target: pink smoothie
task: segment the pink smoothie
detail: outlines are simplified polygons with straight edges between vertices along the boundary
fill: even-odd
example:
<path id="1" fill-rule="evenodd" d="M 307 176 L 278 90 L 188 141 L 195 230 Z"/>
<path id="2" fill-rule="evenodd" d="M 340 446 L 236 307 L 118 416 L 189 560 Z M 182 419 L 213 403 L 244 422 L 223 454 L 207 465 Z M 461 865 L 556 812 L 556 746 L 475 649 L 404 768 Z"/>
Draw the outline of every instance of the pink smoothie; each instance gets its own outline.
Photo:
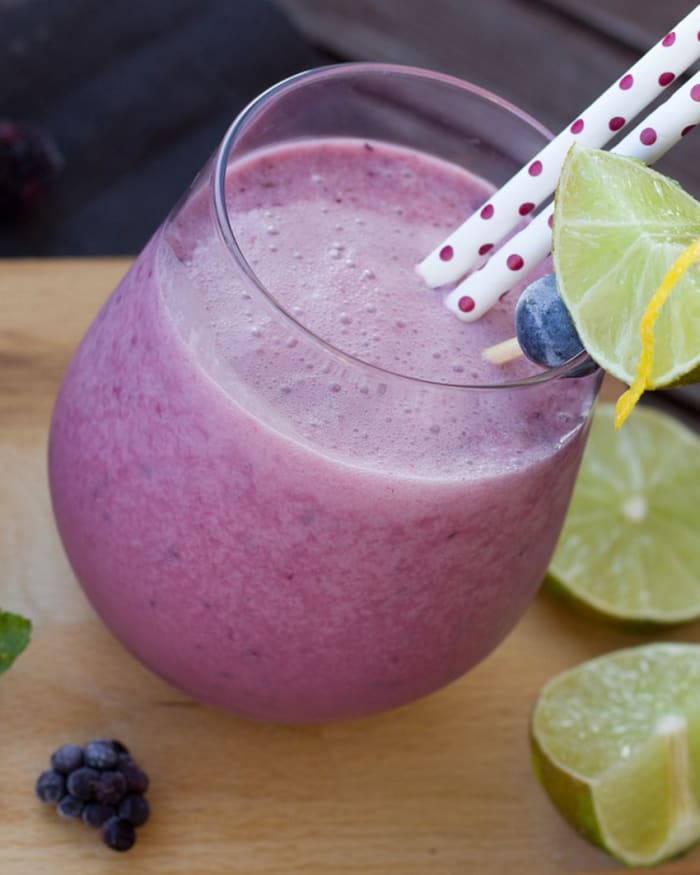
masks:
<path id="1" fill-rule="evenodd" d="M 463 325 L 442 306 L 440 293 L 427 291 L 413 271 L 416 263 L 486 197 L 486 184 L 459 168 L 398 147 L 352 140 L 304 141 L 254 154 L 232 166 L 226 182 L 231 225 L 244 262 L 237 263 L 214 221 L 206 185 L 157 233 L 99 314 L 71 363 L 57 402 L 50 441 L 51 487 L 58 525 L 71 563 L 95 608 L 116 636 L 149 667 L 198 699 L 258 718 L 285 721 L 321 721 L 360 715 L 398 706 L 451 682 L 490 652 L 514 625 L 537 589 L 558 535 L 578 464 L 597 378 L 555 380 L 519 388 L 467 389 L 448 384 L 503 382 L 534 372 L 523 360 L 501 368 L 483 363 L 481 348 L 512 335 L 513 293 L 478 324 Z M 287 315 L 256 286 L 256 276 Z"/>

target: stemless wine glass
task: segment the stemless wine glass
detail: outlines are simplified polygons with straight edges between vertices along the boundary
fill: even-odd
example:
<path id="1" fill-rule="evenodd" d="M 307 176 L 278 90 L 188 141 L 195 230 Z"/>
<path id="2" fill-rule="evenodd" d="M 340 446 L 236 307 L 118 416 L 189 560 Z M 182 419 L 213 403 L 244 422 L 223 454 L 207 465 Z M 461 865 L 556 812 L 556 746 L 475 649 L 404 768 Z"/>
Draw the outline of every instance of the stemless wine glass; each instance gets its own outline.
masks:
<path id="1" fill-rule="evenodd" d="M 499 186 L 543 146 L 549 134 L 530 117 L 479 88 L 429 71 L 387 65 L 349 64 L 303 73 L 265 92 L 236 119 L 219 148 L 103 307 L 70 363 L 55 407 L 50 442 L 50 481 L 57 524 L 74 571 L 97 612 L 123 645 L 162 677 L 198 699 L 254 718 L 293 722 L 334 720 L 392 708 L 438 689 L 471 668 L 499 643 L 523 613 L 545 572 L 567 508 L 600 378 L 598 371 L 576 377 L 579 360 L 553 372 L 486 381 L 458 371 L 421 373 L 347 347 L 387 306 L 387 289 L 375 270 L 364 269 L 364 316 L 329 337 L 311 318 L 326 295 L 342 309 L 344 289 L 313 285 L 315 249 L 358 274 L 340 241 L 327 246 L 338 212 L 367 230 L 367 245 L 384 245 L 370 213 L 392 210 L 398 231 L 415 221 L 433 227 L 433 245 L 446 233 L 440 221 L 430 222 L 430 180 L 470 171 L 476 193 L 484 180 Z M 416 318 L 406 329 L 415 333 L 416 355 L 436 343 Z M 443 309 L 436 292 L 422 291 L 419 307 Z M 313 162 L 337 174 L 330 196 Z M 285 236 L 303 240 L 298 250 L 285 249 Z M 377 347 L 395 342 L 387 328 Z M 380 171 L 364 171 L 383 155 Z"/>

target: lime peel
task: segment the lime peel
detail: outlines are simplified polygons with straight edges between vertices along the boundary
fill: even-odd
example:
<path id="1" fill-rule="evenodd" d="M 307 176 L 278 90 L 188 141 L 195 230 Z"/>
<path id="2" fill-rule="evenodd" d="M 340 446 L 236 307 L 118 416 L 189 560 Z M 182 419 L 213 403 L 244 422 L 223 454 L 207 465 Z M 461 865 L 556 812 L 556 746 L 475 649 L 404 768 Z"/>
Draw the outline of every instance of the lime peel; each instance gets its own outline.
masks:
<path id="1" fill-rule="evenodd" d="M 700 257 L 700 236 L 694 241 L 685 248 L 668 270 L 649 302 L 639 324 L 639 332 L 642 344 L 642 350 L 633 383 L 618 399 L 616 405 L 615 428 L 619 430 L 649 385 L 653 368 L 654 354 L 654 327 L 662 307 L 677 283 L 686 272 Z"/>

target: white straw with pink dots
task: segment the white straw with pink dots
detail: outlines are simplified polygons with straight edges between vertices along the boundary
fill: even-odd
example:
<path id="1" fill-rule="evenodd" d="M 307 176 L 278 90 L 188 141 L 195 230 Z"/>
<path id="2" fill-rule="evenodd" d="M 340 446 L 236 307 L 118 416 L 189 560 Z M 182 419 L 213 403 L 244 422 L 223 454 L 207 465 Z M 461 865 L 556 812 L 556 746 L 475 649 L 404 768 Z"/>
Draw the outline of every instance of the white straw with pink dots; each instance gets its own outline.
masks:
<path id="1" fill-rule="evenodd" d="M 600 148 L 621 130 L 700 56 L 700 3 L 684 19 L 556 137 L 473 215 L 417 266 L 418 272 L 431 288 L 456 281 L 470 270 L 528 215 L 551 195 L 555 187 L 566 153 L 573 142 Z M 515 282 L 524 266 L 523 260 L 515 253 L 508 263 Z"/>
<path id="2" fill-rule="evenodd" d="M 544 209 L 521 231 L 504 244 L 490 259 L 482 269 L 471 274 L 445 298 L 445 305 L 464 321 L 474 321 L 484 314 L 514 284 L 513 259 L 517 258 L 521 266 L 517 273 L 517 282 L 523 280 L 551 251 L 551 230 L 554 207 L 550 205 Z M 634 129 L 610 151 L 652 164 L 660 158 L 695 126 L 700 123 L 700 73 L 698 73 Z"/>

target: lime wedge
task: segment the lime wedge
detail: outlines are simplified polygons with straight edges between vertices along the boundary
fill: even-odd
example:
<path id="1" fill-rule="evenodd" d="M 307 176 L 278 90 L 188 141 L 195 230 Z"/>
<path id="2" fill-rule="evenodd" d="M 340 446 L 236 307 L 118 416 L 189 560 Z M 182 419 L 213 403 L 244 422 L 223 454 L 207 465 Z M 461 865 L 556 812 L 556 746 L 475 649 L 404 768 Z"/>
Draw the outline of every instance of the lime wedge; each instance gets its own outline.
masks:
<path id="1" fill-rule="evenodd" d="M 584 836 L 628 865 L 651 865 L 684 852 L 700 839 L 700 645 L 658 643 L 619 651 L 584 663 L 552 679 L 541 692 L 532 716 L 531 739 L 535 772 L 560 813 Z"/>
<path id="2" fill-rule="evenodd" d="M 622 432 L 613 431 L 614 406 L 599 403 L 593 418 L 590 434 L 566 519 L 549 570 L 546 585 L 588 610 L 610 619 L 632 624 L 673 624 L 700 617 L 700 516 L 696 502 L 700 493 L 700 436 L 671 417 L 647 407 L 636 408 Z"/>
<path id="3" fill-rule="evenodd" d="M 565 159 L 556 193 L 553 232 L 553 256 L 559 291 L 570 312 L 583 345 L 599 366 L 626 383 L 633 382 L 642 350 L 639 327 L 648 303 L 673 263 L 700 234 L 700 204 L 673 181 L 636 160 L 607 152 L 574 145 Z M 654 331 L 655 349 L 649 389 L 700 378 L 700 263 L 695 263 L 684 273 L 660 312 Z"/>

